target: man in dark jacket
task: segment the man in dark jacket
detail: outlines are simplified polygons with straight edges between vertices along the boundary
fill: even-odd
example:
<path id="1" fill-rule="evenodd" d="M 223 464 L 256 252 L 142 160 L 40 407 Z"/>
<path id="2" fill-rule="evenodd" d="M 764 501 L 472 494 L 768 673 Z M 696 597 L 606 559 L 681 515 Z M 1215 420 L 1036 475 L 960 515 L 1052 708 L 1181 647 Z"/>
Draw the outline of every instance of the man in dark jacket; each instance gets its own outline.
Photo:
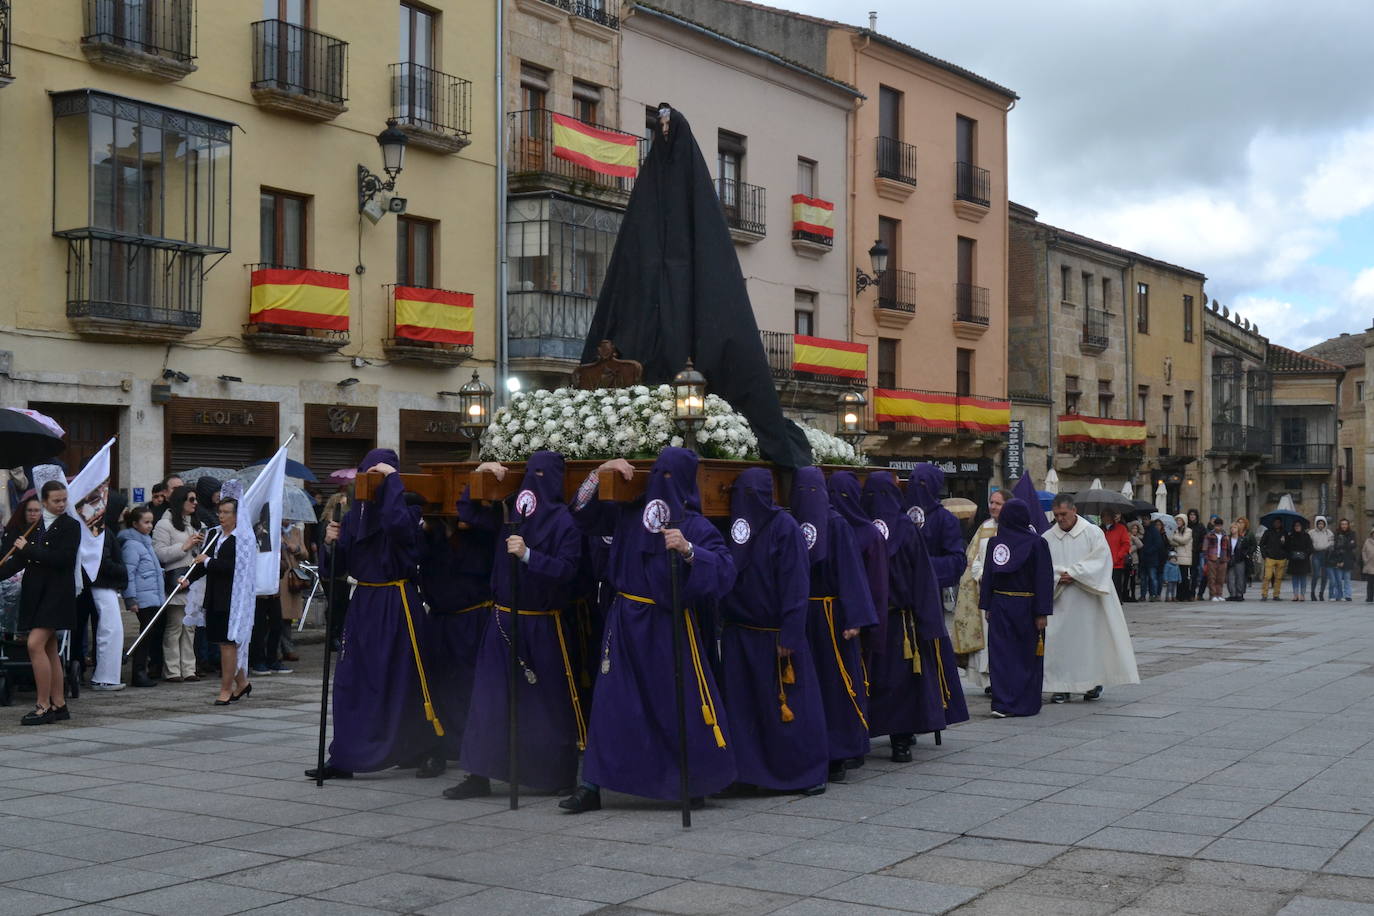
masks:
<path id="1" fill-rule="evenodd" d="M 1259 544 L 1264 563 L 1261 597 L 1261 601 L 1267 601 L 1269 589 L 1272 581 L 1275 600 L 1279 600 L 1282 583 L 1285 575 L 1289 557 L 1286 535 L 1283 530 L 1282 521 L 1276 518 L 1272 522 L 1269 529 L 1264 533 Z"/>
<path id="2" fill-rule="evenodd" d="M 1195 598 L 1201 596 L 1205 580 L 1205 572 L 1203 568 L 1202 555 L 1203 542 L 1208 530 L 1207 526 L 1201 523 L 1199 511 L 1195 509 L 1188 509 L 1186 515 L 1188 528 L 1192 533 L 1192 565 L 1187 574 L 1191 577 L 1189 581 L 1189 594 Z"/>
<path id="3" fill-rule="evenodd" d="M 221 481 L 213 477 L 206 476 L 198 479 L 195 484 L 195 489 L 198 499 L 196 515 L 198 522 L 205 527 L 213 527 L 219 524 L 217 507 L 220 501 Z"/>

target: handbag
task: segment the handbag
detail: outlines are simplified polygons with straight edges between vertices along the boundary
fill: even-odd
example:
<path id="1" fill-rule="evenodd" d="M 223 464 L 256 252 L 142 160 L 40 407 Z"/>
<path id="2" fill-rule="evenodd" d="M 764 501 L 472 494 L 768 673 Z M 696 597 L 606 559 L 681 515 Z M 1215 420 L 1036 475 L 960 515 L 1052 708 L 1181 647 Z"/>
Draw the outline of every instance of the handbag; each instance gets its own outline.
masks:
<path id="1" fill-rule="evenodd" d="M 1308 555 L 1306 551 L 1294 550 L 1296 551 L 1291 551 L 1289 557 L 1290 561 L 1304 561 L 1308 559 Z"/>

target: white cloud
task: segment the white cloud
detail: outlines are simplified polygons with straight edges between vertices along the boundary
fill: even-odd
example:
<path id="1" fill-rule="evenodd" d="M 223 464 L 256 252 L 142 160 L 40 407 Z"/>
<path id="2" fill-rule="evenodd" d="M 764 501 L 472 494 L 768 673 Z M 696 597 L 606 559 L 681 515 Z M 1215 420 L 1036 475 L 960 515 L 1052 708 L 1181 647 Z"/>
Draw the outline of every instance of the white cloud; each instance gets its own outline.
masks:
<path id="1" fill-rule="evenodd" d="M 1308 211 L 1317 219 L 1331 221 L 1357 214 L 1374 206 L 1374 128 L 1349 133 L 1342 137 L 1336 147 L 1318 166 L 1305 182 L 1303 202 Z"/>
<path id="2" fill-rule="evenodd" d="M 1356 277 L 1349 288 L 1348 295 L 1351 300 L 1359 304 L 1374 305 L 1374 267 L 1363 269 Z"/>

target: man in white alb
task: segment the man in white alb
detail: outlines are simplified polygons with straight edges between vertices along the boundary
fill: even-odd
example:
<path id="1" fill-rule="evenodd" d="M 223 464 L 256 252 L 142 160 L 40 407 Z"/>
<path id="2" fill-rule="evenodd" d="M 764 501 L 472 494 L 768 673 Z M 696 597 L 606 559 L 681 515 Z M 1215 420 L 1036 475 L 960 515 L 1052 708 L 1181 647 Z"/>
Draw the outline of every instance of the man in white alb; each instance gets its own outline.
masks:
<path id="1" fill-rule="evenodd" d="M 1102 529 L 1079 516 L 1072 497 L 1062 493 L 1054 499 L 1053 512 L 1056 524 L 1043 534 L 1049 546 L 1056 579 L 1054 609 L 1046 632 L 1043 689 L 1052 693 L 1051 703 L 1067 702 L 1070 694 L 1081 693 L 1086 701 L 1100 698 L 1103 687 L 1140 682 L 1126 621 L 1112 581 L 1112 557 Z"/>

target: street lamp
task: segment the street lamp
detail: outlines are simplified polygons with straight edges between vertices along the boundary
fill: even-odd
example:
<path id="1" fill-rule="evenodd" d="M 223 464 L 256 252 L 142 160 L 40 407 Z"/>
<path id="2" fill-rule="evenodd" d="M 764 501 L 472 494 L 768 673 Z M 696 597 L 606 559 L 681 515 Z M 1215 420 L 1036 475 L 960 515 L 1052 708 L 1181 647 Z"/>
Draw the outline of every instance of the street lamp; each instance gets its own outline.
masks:
<path id="1" fill-rule="evenodd" d="M 461 386 L 458 392 L 461 415 L 459 426 L 461 434 L 471 441 L 471 459 L 476 460 L 482 434 L 490 425 L 493 390 L 480 379 L 478 372 L 474 370 L 470 381 Z"/>
<path id="2" fill-rule="evenodd" d="M 868 402 L 861 392 L 850 390 L 838 396 L 836 404 L 837 436 L 856 448 L 866 435 L 863 422 L 864 410 Z"/>
<path id="3" fill-rule="evenodd" d="M 879 238 L 868 251 L 870 257 L 873 274 L 869 275 L 856 266 L 856 295 L 861 294 L 870 286 L 876 285 L 881 279 L 887 269 L 889 250 Z"/>
<path id="4" fill-rule="evenodd" d="M 393 119 L 388 119 L 386 128 L 376 136 L 377 141 L 382 150 L 385 179 L 375 174 L 362 164 L 358 165 L 359 212 L 363 212 L 370 201 L 379 193 L 383 191 L 390 192 L 394 190 L 396 177 L 402 171 L 408 136 L 396 126 L 397 122 Z"/>
<path id="5" fill-rule="evenodd" d="M 684 369 L 675 376 L 672 382 L 674 397 L 673 421 L 682 433 L 688 448 L 696 450 L 696 430 L 705 423 L 705 398 L 707 383 L 705 377 L 696 370 L 689 359 Z"/>

